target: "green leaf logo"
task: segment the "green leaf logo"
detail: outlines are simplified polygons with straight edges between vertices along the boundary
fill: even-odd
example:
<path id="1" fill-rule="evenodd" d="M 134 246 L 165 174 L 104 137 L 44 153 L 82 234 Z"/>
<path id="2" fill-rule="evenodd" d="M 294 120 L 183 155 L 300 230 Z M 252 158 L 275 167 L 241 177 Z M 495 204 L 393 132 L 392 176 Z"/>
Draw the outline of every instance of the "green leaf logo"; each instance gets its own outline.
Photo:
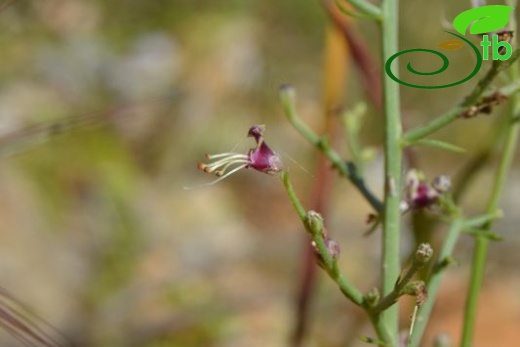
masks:
<path id="1" fill-rule="evenodd" d="M 509 14 L 514 8 L 510 6 L 502 5 L 488 5 L 475 8 L 462 12 L 454 19 L 453 24 L 455 30 L 463 35 L 465 35 L 467 28 L 470 27 L 470 34 L 484 34 L 503 28 L 509 22 Z"/>

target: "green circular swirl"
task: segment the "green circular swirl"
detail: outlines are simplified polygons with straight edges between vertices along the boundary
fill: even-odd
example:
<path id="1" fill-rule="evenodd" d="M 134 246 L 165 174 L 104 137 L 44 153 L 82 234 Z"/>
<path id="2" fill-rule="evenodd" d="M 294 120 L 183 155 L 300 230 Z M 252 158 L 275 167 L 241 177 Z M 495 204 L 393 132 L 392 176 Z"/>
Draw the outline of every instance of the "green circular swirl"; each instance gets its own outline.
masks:
<path id="1" fill-rule="evenodd" d="M 434 54 L 438 56 L 442 59 L 443 63 L 442 67 L 432 72 L 421 72 L 412 68 L 410 61 L 407 65 L 407 68 L 411 73 L 425 76 L 438 74 L 446 70 L 449 65 L 449 60 L 444 54 L 434 50 L 421 48 L 405 50 L 392 55 L 385 64 L 385 70 L 389 77 L 398 83 L 412 88 L 433 89 L 438 89 L 451 87 L 466 82 L 477 74 L 482 65 L 482 57 L 477 47 L 467 39 L 464 37 L 454 33 L 446 31 L 448 33 L 461 39 L 467 43 L 473 50 L 477 59 L 476 64 L 472 72 L 468 76 L 461 80 L 447 84 L 435 86 L 428 86 L 412 84 L 399 79 L 391 70 L 391 64 L 396 58 L 410 52 L 425 52 Z"/>

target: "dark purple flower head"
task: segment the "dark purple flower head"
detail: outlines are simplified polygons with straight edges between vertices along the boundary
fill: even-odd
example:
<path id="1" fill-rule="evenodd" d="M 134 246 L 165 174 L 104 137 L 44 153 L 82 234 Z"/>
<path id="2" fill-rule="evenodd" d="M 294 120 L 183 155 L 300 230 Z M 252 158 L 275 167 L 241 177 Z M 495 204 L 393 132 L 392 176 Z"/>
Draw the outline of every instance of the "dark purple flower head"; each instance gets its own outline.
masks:
<path id="1" fill-rule="evenodd" d="M 280 172 L 282 168 L 282 163 L 280 158 L 263 140 L 257 147 L 249 151 L 249 160 L 250 164 L 247 166 L 261 172 L 272 174 Z"/>
<path id="2" fill-rule="evenodd" d="M 248 154 L 234 153 L 224 153 L 211 155 L 207 154 L 206 158 L 210 160 L 217 159 L 211 163 L 199 163 L 198 168 L 203 171 L 209 173 L 213 173 L 220 178 L 210 183 L 213 184 L 244 168 L 251 168 L 264 173 L 271 174 L 279 173 L 282 169 L 282 162 L 278 154 L 269 147 L 265 142 L 263 136 L 264 126 L 260 125 L 253 125 L 248 132 L 248 137 L 254 137 L 257 144 L 256 148 L 249 149 Z"/>
<path id="3" fill-rule="evenodd" d="M 438 176 L 430 183 L 426 182 L 423 174 L 416 170 L 410 170 L 407 175 L 405 183 L 405 200 L 402 204 L 402 208 L 403 212 L 413 208 L 427 208 L 437 203 L 442 194 L 449 192 L 451 185 L 449 177 L 444 175 Z"/>
<path id="4" fill-rule="evenodd" d="M 410 201 L 412 202 L 412 206 L 420 208 L 427 207 L 435 203 L 438 198 L 439 193 L 428 184 L 421 182 L 410 192 Z"/>
<path id="5" fill-rule="evenodd" d="M 249 129 L 248 133 L 248 137 L 254 137 L 257 144 L 257 147 L 253 149 L 250 149 L 248 156 L 249 156 L 250 163 L 249 167 L 261 172 L 272 174 L 280 172 L 282 168 L 282 163 L 280 157 L 268 146 L 264 140 L 263 136 L 264 126 L 262 125 L 254 125 Z"/>

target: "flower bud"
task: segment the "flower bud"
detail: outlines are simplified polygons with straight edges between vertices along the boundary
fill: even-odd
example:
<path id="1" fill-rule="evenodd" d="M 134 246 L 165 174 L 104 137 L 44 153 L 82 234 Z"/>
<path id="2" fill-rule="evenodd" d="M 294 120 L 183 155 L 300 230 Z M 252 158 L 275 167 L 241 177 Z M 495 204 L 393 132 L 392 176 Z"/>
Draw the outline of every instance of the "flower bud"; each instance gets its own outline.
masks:
<path id="1" fill-rule="evenodd" d="M 338 259 L 341 251 L 340 248 L 339 244 L 334 240 L 329 238 L 327 238 L 324 240 L 328 252 L 330 255 L 334 260 Z"/>
<path id="2" fill-rule="evenodd" d="M 323 218 L 320 214 L 315 211 L 311 210 L 312 211 L 308 211 L 307 218 L 308 223 L 310 228 L 313 235 L 317 235 L 323 232 L 324 226 L 323 222 Z"/>
<path id="3" fill-rule="evenodd" d="M 378 289 L 377 288 L 373 288 L 366 294 L 365 299 L 369 307 L 373 307 L 379 302 L 380 298 L 380 293 Z"/>
<path id="4" fill-rule="evenodd" d="M 339 244 L 335 241 L 326 236 L 323 240 L 328 257 L 334 261 L 339 258 L 340 252 L 340 248 Z M 322 252 L 321 253 L 319 248 L 315 241 L 312 241 L 311 245 L 312 245 L 316 259 L 317 264 L 321 267 L 325 269 L 328 262 L 324 259 Z"/>
<path id="5" fill-rule="evenodd" d="M 416 305 L 421 306 L 426 300 L 428 295 L 427 293 L 427 289 L 425 283 L 422 281 L 414 281 L 409 283 L 405 286 L 403 290 L 403 294 L 414 296 L 416 299 Z"/>
<path id="6" fill-rule="evenodd" d="M 449 192 L 451 189 L 451 180 L 449 176 L 445 175 L 440 175 L 436 177 L 435 177 L 433 181 L 432 182 L 432 187 L 438 192 L 442 194 L 445 193 Z"/>
<path id="7" fill-rule="evenodd" d="M 439 203 L 441 196 L 451 190 L 451 181 L 449 176 L 443 175 L 438 176 L 430 183 L 426 182 L 423 174 L 419 170 L 412 169 L 407 174 L 405 182 L 404 200 L 401 204 L 400 208 L 403 213 L 413 208 L 427 208 Z"/>
<path id="8" fill-rule="evenodd" d="M 408 208 L 421 208 L 430 206 L 436 202 L 440 194 L 428 184 L 425 182 L 424 175 L 418 170 L 413 169 L 408 172 L 406 179 L 405 188 L 405 197 Z"/>
<path id="9" fill-rule="evenodd" d="M 431 259 L 433 255 L 433 250 L 430 244 L 426 243 L 423 243 L 419 245 L 415 254 L 415 258 L 414 259 L 417 265 L 421 267 L 425 266 Z"/>

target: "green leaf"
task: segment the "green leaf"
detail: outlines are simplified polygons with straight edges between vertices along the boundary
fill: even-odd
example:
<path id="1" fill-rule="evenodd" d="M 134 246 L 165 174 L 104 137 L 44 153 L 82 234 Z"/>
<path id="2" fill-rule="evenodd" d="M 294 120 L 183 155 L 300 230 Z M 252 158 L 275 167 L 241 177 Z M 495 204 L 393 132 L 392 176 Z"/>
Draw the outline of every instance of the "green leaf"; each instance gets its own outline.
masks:
<path id="1" fill-rule="evenodd" d="M 422 139 L 415 142 L 411 143 L 411 145 L 419 145 L 437 148 L 446 150 L 451 152 L 458 153 L 465 153 L 466 151 L 465 149 L 449 143 L 442 141 L 438 140 L 426 139 Z"/>
<path id="2" fill-rule="evenodd" d="M 503 236 L 496 232 L 475 228 L 466 228 L 466 229 L 462 231 L 473 236 L 482 236 L 487 238 L 491 241 L 502 241 L 504 240 Z"/>
<path id="3" fill-rule="evenodd" d="M 509 12 L 513 10 L 513 7 L 504 5 L 488 5 L 475 8 L 462 12 L 454 19 L 453 24 L 456 31 L 463 35 L 465 35 L 467 29 L 471 26 L 470 30 L 470 34 L 485 34 L 502 28 L 507 25 L 509 18 Z"/>

